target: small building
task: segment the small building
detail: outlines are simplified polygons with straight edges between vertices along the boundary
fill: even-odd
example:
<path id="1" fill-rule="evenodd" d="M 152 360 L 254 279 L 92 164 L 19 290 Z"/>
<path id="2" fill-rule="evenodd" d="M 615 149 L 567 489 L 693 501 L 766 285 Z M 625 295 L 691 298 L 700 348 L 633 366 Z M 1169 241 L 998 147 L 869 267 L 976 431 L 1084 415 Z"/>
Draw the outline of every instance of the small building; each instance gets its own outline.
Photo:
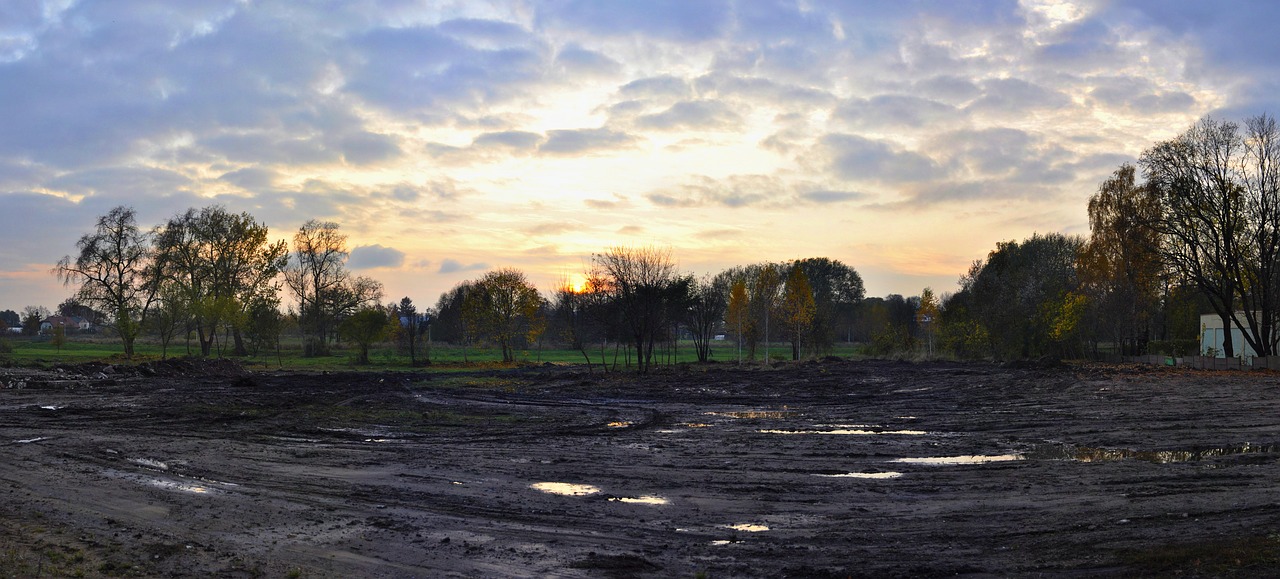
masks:
<path id="1" fill-rule="evenodd" d="M 62 327 L 68 331 L 81 331 L 90 329 L 93 325 L 83 318 L 72 316 L 50 316 L 41 322 L 40 331 L 44 333 L 52 331 L 56 327 Z"/>
<path id="2" fill-rule="evenodd" d="M 1225 354 L 1224 344 L 1226 333 L 1223 327 L 1222 318 L 1216 314 L 1203 314 L 1201 318 L 1201 335 L 1200 356 L 1224 358 Z M 1254 350 L 1245 339 L 1243 331 L 1233 325 L 1230 330 L 1233 348 L 1235 356 L 1249 358 L 1258 356 Z M 1243 312 L 1236 312 L 1236 316 L 1243 324 L 1245 319 Z"/>

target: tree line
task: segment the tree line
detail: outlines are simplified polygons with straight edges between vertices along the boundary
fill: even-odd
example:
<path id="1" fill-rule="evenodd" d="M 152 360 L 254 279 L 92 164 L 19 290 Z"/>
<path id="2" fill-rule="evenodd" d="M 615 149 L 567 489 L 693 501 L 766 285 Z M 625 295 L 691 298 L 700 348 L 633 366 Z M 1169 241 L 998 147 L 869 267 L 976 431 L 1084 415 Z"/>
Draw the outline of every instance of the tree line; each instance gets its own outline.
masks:
<path id="1" fill-rule="evenodd" d="M 1155 144 L 1143 152 L 1135 164 L 1124 164 L 1102 183 L 1088 203 L 1090 236 L 1036 235 L 1022 242 L 1003 242 L 960 279 L 960 290 L 946 300 L 942 314 L 943 340 L 952 351 L 962 355 L 1005 358 L 1097 354 L 1100 349 L 1123 354 L 1159 353 L 1183 355 L 1198 350 L 1201 312 L 1219 316 L 1224 328 L 1239 330 L 1249 348 L 1259 356 L 1275 355 L 1280 334 L 1280 136 L 1275 119 L 1264 113 L 1239 123 L 1205 117 L 1172 139 Z M 1242 352 L 1229 331 L 1224 333 L 1223 354 L 1230 358 Z"/>

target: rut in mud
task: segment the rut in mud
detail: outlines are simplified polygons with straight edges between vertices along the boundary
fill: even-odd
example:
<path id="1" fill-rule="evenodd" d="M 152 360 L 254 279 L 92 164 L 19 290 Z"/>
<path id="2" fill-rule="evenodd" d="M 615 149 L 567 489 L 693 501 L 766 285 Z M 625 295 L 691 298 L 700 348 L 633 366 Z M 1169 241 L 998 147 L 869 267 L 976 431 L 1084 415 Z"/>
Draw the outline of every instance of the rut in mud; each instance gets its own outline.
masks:
<path id="1" fill-rule="evenodd" d="M 0 509 L 5 515 L 0 547 L 10 546 L 9 569 L 37 564 L 91 575 L 256 576 L 650 576 L 907 576 L 968 574 L 1131 574 L 1132 554 L 1180 543 L 1264 537 L 1280 530 L 1280 507 L 1272 492 L 1280 470 L 1280 377 L 1267 373 L 1217 373 L 1112 367 L 1008 368 L 986 365 L 827 361 L 758 370 L 725 365 L 683 367 L 646 376 L 591 375 L 569 367 L 462 373 L 250 374 L 231 364 L 184 362 L 129 368 L 88 366 L 49 371 L 0 369 L 0 433 Z"/>

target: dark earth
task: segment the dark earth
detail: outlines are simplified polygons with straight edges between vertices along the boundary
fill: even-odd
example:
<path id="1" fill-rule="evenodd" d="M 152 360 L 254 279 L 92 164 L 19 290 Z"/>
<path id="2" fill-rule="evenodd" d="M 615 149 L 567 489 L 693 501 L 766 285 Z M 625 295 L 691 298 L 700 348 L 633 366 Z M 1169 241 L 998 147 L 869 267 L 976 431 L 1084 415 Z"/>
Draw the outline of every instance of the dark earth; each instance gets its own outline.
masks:
<path id="1" fill-rule="evenodd" d="M 803 577 L 1280 575 L 1280 373 L 1210 372 L 1132 366 L 927 363 L 830 360 L 761 368 L 719 364 L 661 369 L 647 376 L 589 374 L 585 368 L 544 367 L 456 372 L 251 373 L 231 362 L 180 360 L 134 366 L 94 364 L 46 369 L 0 369 L 0 576 L 350 577 Z"/>

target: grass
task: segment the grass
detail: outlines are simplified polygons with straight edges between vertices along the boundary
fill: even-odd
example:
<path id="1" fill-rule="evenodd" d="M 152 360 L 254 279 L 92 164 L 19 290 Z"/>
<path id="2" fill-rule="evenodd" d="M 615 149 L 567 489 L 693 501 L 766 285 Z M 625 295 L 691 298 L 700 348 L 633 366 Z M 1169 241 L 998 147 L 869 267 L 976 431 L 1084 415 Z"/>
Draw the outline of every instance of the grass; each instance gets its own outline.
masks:
<path id="1" fill-rule="evenodd" d="M 120 340 L 99 336 L 83 336 L 71 335 L 60 349 L 46 337 L 6 337 L 9 352 L 0 351 L 0 361 L 26 366 L 48 366 L 56 364 L 101 361 L 111 363 L 143 362 L 199 354 L 198 345 L 189 349 L 185 342 L 172 343 L 165 352 L 155 340 L 140 338 L 135 344 L 134 360 L 125 360 Z M 314 370 L 347 370 L 355 368 L 367 368 L 381 370 L 413 370 L 408 355 L 401 355 L 392 344 L 381 344 L 371 349 L 369 366 L 355 365 L 357 349 L 337 345 L 330 356 L 316 357 L 303 357 L 300 338 L 294 337 L 285 340 L 279 353 L 266 353 L 241 359 L 242 363 L 267 369 Z M 436 370 L 467 369 L 509 366 L 501 361 L 501 351 L 496 348 L 468 348 L 438 343 L 431 346 L 432 368 Z M 518 352 L 517 363 L 583 364 L 584 360 L 581 351 L 548 347 Z M 697 361 L 692 342 L 682 340 L 673 356 L 662 355 L 659 365 L 688 363 Z M 735 344 L 726 341 L 712 344 L 712 361 L 733 362 L 738 359 Z M 788 344 L 775 343 L 770 346 L 770 359 L 777 361 L 789 359 L 790 352 Z M 857 356 L 856 345 L 838 343 L 832 355 L 846 357 Z M 610 345 L 604 357 L 611 365 L 614 361 L 614 348 Z M 600 350 L 589 350 L 594 365 L 600 363 Z M 618 366 L 625 366 L 625 352 L 619 350 L 617 360 Z"/>

